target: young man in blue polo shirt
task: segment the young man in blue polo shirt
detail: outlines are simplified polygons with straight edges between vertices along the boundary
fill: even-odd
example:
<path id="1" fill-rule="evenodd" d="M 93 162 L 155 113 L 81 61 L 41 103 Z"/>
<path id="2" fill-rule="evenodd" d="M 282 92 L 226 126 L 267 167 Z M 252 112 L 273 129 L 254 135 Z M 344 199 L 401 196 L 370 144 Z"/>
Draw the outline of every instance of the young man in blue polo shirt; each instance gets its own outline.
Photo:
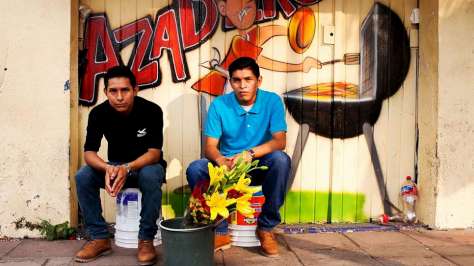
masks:
<path id="1" fill-rule="evenodd" d="M 252 172 L 252 183 L 261 183 L 265 201 L 260 215 L 258 219 L 257 236 L 260 240 L 263 253 L 267 256 L 278 256 L 278 244 L 271 230 L 281 222 L 279 210 L 283 204 L 291 165 L 289 156 L 282 151 L 286 145 L 286 133 L 287 129 L 284 107 L 280 98 L 277 94 L 259 89 L 262 81 L 259 71 L 259 67 L 253 58 L 242 57 L 237 59 L 229 66 L 230 82 L 234 92 L 217 97 L 210 105 L 205 127 L 206 142 L 205 149 L 206 158 L 192 162 L 187 169 L 187 180 L 192 189 L 200 179 L 209 179 L 208 169 L 207 165 L 209 161 L 232 168 L 240 155 L 247 161 L 258 159 L 261 165 L 265 165 L 270 168 L 266 171 L 258 171 Z M 215 245 L 216 249 L 222 249 L 230 246 L 230 237 L 227 232 L 227 225 L 217 228 Z"/>

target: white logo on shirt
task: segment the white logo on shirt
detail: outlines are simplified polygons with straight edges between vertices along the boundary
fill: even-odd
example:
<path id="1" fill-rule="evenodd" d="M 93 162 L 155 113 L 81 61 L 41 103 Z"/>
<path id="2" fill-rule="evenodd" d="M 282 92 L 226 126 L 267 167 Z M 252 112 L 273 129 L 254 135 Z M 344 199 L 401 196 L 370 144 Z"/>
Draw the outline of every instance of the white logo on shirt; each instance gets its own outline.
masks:
<path id="1" fill-rule="evenodd" d="M 140 131 L 140 128 L 137 132 L 137 137 L 142 137 L 146 135 L 147 134 L 146 129 L 146 128 L 142 129 Z"/>

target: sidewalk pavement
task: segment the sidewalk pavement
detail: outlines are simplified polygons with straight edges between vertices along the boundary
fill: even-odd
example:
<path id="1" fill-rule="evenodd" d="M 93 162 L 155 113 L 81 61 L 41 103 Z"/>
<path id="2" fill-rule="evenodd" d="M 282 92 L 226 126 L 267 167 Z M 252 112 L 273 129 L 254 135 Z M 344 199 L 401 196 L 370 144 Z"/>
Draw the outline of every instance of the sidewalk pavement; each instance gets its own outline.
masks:
<path id="1" fill-rule="evenodd" d="M 414 230 L 357 232 L 341 233 L 315 233 L 287 234 L 280 229 L 277 237 L 280 244 L 280 257 L 275 259 L 262 256 L 257 248 L 244 248 L 236 247 L 215 253 L 215 265 L 292 265 L 437 265 L 474 265 L 474 229 L 465 230 L 435 231 L 420 229 Z M 78 264 L 73 261 L 73 257 L 76 251 L 84 244 L 85 240 L 53 241 L 28 239 L 24 240 L 0 240 L 0 265 L 48 265 L 136 265 L 136 250 L 114 247 L 114 253 L 108 256 L 102 257 L 88 264 Z M 157 247 L 160 259 L 156 265 L 163 265 L 161 247 Z"/>

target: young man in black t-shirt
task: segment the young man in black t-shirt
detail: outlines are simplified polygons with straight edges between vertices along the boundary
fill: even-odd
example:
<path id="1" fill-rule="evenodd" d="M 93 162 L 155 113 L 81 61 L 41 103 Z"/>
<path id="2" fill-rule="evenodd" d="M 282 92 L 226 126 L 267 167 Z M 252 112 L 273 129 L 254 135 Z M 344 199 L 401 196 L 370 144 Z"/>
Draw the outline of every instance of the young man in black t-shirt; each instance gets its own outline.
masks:
<path id="1" fill-rule="evenodd" d="M 76 255 L 75 260 L 79 262 L 88 262 L 111 251 L 111 245 L 106 223 L 101 214 L 101 207 L 99 191 L 103 187 L 110 196 L 115 197 L 123 187 L 138 187 L 142 193 L 142 206 L 140 223 L 138 253 L 137 257 L 140 265 L 146 265 L 153 264 L 156 260 L 156 252 L 153 244 L 153 240 L 158 228 L 156 223 L 161 209 L 161 199 L 162 195 L 161 186 L 165 179 L 166 163 L 163 159 L 161 150 L 163 142 L 163 114 L 161 108 L 156 104 L 137 96 L 138 89 L 134 75 L 129 69 L 123 66 L 118 66 L 108 70 L 104 79 L 107 100 L 92 109 L 89 115 L 86 140 L 84 147 L 84 158 L 87 164 L 79 170 L 76 176 L 77 194 L 87 230 L 92 240 L 87 243 Z M 108 140 L 108 163 L 97 155 L 103 135 Z"/>

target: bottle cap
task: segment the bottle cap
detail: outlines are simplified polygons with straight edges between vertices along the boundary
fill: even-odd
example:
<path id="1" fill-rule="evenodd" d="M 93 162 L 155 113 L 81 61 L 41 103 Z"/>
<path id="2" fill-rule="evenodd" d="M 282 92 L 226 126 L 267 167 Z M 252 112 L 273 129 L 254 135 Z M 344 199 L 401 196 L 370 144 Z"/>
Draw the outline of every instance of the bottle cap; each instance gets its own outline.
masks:
<path id="1" fill-rule="evenodd" d="M 379 222 L 382 224 L 387 224 L 389 220 L 389 216 L 387 214 L 383 214 L 379 216 Z"/>

